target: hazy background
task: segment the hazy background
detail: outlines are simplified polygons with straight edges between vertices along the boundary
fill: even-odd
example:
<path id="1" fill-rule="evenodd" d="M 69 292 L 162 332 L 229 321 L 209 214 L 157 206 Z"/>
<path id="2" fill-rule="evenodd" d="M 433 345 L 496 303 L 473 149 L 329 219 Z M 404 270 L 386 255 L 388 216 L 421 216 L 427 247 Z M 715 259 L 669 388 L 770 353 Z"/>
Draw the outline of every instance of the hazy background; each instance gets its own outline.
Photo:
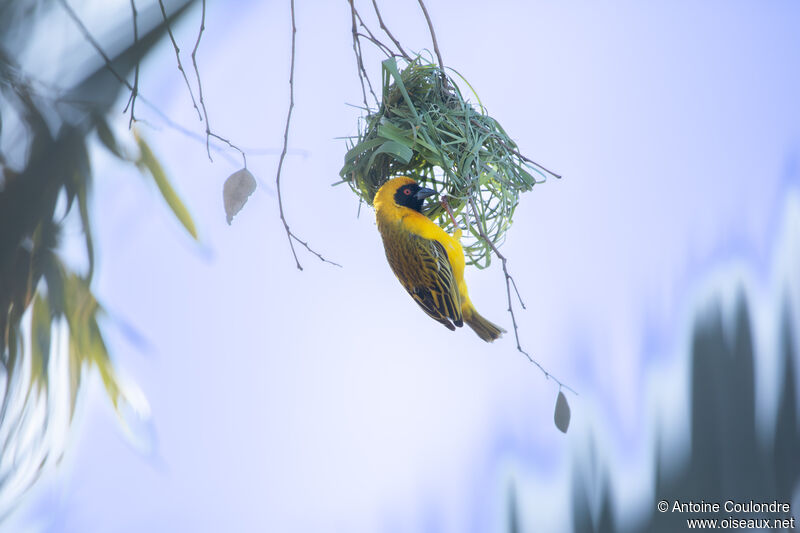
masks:
<path id="1" fill-rule="evenodd" d="M 517 313 L 523 346 L 571 388 L 572 428 L 563 436 L 552 423 L 557 387 L 516 352 L 512 334 L 489 346 L 467 329 L 451 333 L 421 312 L 390 273 L 370 208 L 357 217 L 357 199 L 345 186 L 335 187 L 348 136 L 355 133 L 360 99 L 346 2 L 300 2 L 297 7 L 296 105 L 283 177 L 284 206 L 292 229 L 341 270 L 298 250 L 305 271 L 297 272 L 278 216 L 274 177 L 288 100 L 289 22 L 288 2 L 210 2 L 198 58 L 211 127 L 244 148 L 268 151 L 247 159 L 261 186 L 230 227 L 222 210 L 222 182 L 240 166 L 234 151 L 207 160 L 204 143 L 175 130 L 140 103 L 141 128 L 198 223 L 201 244 L 193 243 L 147 181 L 95 149 L 96 293 L 111 314 L 106 333 L 117 364 L 147 395 L 152 415 L 133 442 L 124 436 L 98 382 L 87 386 L 67 456 L 5 527 L 50 532 L 220 531 L 505 531 L 510 487 L 514 485 L 523 530 L 569 531 L 572 470 L 593 444 L 611 471 L 620 513 L 652 508 L 652 451 L 656 426 L 675 456 L 688 439 L 688 348 L 693 311 L 718 290 L 729 299 L 741 281 L 752 298 L 757 379 L 768 386 L 757 395 L 759 412 L 771 413 L 777 400 L 765 391 L 777 376 L 776 352 L 779 293 L 798 305 L 798 149 L 800 145 L 800 6 L 792 2 L 492 2 L 428 2 L 444 60 L 468 79 L 486 107 L 527 155 L 561 175 L 523 196 L 503 251 L 528 308 Z M 203 134 L 167 40 L 143 62 L 139 90 L 176 123 Z M 30 61 L 59 80 L 59 54 L 76 53 L 82 43 L 69 20 L 54 17 L 30 45 Z M 481 313 L 511 331 L 502 273 L 498 266 L 466 272 L 472 299 Z M 427 26 L 415 1 L 382 4 L 384 19 L 405 47 L 430 48 Z M 108 34 L 110 14 L 127 12 L 129 3 L 87 3 L 81 10 L 95 35 Z M 184 51 L 192 49 L 199 22 L 199 5 L 174 29 Z M 125 93 L 117 105 L 119 131 L 126 129 Z M 378 81 L 378 56 L 366 69 Z"/>

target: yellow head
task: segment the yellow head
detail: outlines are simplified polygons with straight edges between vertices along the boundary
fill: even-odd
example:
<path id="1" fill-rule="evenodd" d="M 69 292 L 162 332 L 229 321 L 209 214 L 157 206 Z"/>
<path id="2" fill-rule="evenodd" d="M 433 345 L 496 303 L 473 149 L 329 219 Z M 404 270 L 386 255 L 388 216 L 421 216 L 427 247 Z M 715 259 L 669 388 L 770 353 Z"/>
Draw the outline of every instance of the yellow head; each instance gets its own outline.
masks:
<path id="1" fill-rule="evenodd" d="M 374 197 L 373 204 L 376 210 L 379 211 L 392 207 L 397 208 L 408 208 L 418 212 L 421 212 L 424 199 L 436 193 L 431 189 L 419 186 L 416 181 L 408 177 L 400 176 L 389 180 L 383 184 Z"/>

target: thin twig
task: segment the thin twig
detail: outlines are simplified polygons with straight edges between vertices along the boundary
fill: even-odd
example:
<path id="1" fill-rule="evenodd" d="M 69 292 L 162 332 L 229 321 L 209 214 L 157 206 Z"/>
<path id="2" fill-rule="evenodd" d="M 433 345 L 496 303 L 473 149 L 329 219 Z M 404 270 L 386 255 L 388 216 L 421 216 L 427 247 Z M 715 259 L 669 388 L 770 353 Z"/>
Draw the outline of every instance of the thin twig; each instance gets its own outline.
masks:
<path id="1" fill-rule="evenodd" d="M 521 153 L 515 148 L 506 144 L 506 142 L 499 138 L 496 138 L 497 142 L 503 146 L 508 151 L 522 160 L 548 173 L 558 179 L 562 179 L 562 176 L 551 171 L 542 165 L 532 160 Z M 485 132 L 491 133 L 489 129 L 485 125 L 474 119 L 472 119 L 471 123 Z"/>
<path id="2" fill-rule="evenodd" d="M 297 269 L 303 270 L 296 253 L 292 239 L 292 234 L 284 215 L 280 182 L 282 167 L 288 145 L 288 135 L 294 103 L 293 76 L 294 76 L 296 28 L 295 19 L 294 0 L 290 0 L 292 29 L 291 42 L 290 77 L 289 76 L 290 94 L 290 99 L 284 133 L 284 139 L 283 148 L 279 160 L 276 176 L 276 187 L 278 195 L 279 211 L 280 217 L 283 222 L 292 253 L 296 262 Z"/>
<path id="3" fill-rule="evenodd" d="M 470 197 L 468 201 L 480 236 L 490 247 L 501 262 L 506 284 L 507 291 L 508 311 L 511 315 L 515 338 L 518 351 L 525 355 L 530 362 L 537 366 L 547 379 L 551 379 L 557 383 L 560 388 L 564 388 L 577 395 L 576 391 L 561 381 L 548 371 L 537 361 L 521 347 L 518 331 L 518 326 L 513 309 L 511 291 L 512 284 L 523 309 L 525 308 L 512 276 L 509 274 L 507 266 L 507 258 L 501 254 L 495 245 L 486 234 L 478 215 L 478 211 L 473 199 Z"/>
<path id="4" fill-rule="evenodd" d="M 358 32 L 357 35 L 360 38 L 364 38 L 368 40 L 377 46 L 388 58 L 398 54 L 391 53 L 393 52 L 389 49 L 384 49 L 385 45 L 371 36 Z"/>
<path id="5" fill-rule="evenodd" d="M 378 39 L 364 22 L 360 15 L 356 9 L 354 9 L 357 18 L 360 26 L 363 27 L 368 34 L 371 41 L 378 46 L 390 57 L 396 54 L 387 46 Z"/>
<path id="6" fill-rule="evenodd" d="M 289 76 L 290 93 L 289 104 L 285 126 L 282 150 L 280 156 L 276 176 L 276 186 L 278 198 L 280 218 L 284 226 L 293 256 L 296 262 L 297 268 L 302 271 L 303 267 L 299 261 L 294 245 L 294 240 L 306 248 L 306 250 L 315 255 L 322 261 L 341 267 L 339 264 L 326 259 L 320 254 L 311 248 L 307 242 L 300 239 L 292 232 L 286 220 L 282 203 L 281 184 L 281 172 L 288 146 L 288 136 L 294 104 L 294 90 L 293 83 L 294 79 L 296 30 L 294 0 L 290 0 L 291 12 L 291 26 L 292 30 L 291 41 L 290 78 Z"/>
<path id="7" fill-rule="evenodd" d="M 200 75 L 196 57 L 197 52 L 205 26 L 206 2 L 202 0 L 201 18 L 201 22 L 196 41 L 191 55 L 195 74 L 198 86 L 198 92 L 200 105 L 205 119 L 206 137 L 206 143 L 207 153 L 210 161 L 213 161 L 210 151 L 210 135 L 211 133 L 207 110 L 204 100 L 201 77 Z"/>
<path id="8" fill-rule="evenodd" d="M 99 54 L 103 58 L 106 67 L 117 80 L 131 91 L 135 88 L 115 70 L 110 59 L 97 42 L 77 15 L 73 8 L 68 4 L 67 0 L 60 0 L 60 2 L 70 17 L 80 30 L 86 39 Z"/>
<path id="9" fill-rule="evenodd" d="M 504 141 L 498 139 L 499 143 L 510 152 L 515 155 L 522 160 L 548 173 L 559 180 L 562 176 L 551 171 L 547 168 L 540 164 L 532 160 L 521 153 L 516 149 L 507 145 Z"/>
<path id="10" fill-rule="evenodd" d="M 356 59 L 358 73 L 361 86 L 364 105 L 367 110 L 369 107 L 366 95 L 366 91 L 364 81 L 366 81 L 369 86 L 369 90 L 373 97 L 376 103 L 376 107 L 380 105 L 364 66 L 362 58 L 362 54 L 356 22 L 356 12 L 353 0 L 348 0 L 351 8 L 352 30 L 353 48 Z"/>
<path id="11" fill-rule="evenodd" d="M 206 132 L 206 136 L 207 152 L 209 149 L 209 137 L 213 137 L 222 142 L 226 144 L 231 148 L 237 150 L 240 154 L 242 158 L 244 168 L 247 168 L 247 159 L 245 151 L 236 145 L 232 143 L 229 139 L 223 137 L 217 134 L 212 131 L 207 127 Z"/>
<path id="12" fill-rule="evenodd" d="M 135 121 L 135 105 L 138 92 L 139 71 L 140 61 L 137 59 L 135 67 L 133 90 L 131 90 L 128 102 L 122 113 L 126 113 L 129 105 L 130 109 L 129 130 Z M 135 0 L 130 0 L 132 12 L 134 39 L 134 49 L 138 49 L 138 13 L 135 4 Z"/>
<path id="13" fill-rule="evenodd" d="M 145 97 L 140 95 L 139 99 L 160 117 L 160 118 L 167 127 L 176 131 L 195 141 L 205 144 L 207 139 L 205 135 L 198 134 L 182 126 L 174 121 Z M 216 143 L 212 143 L 210 147 L 231 164 L 237 164 L 237 160 L 227 154 L 225 148 Z M 137 119 L 138 123 L 144 124 L 155 130 L 160 130 L 157 126 L 143 119 Z M 241 153 L 242 157 L 245 157 L 245 151 L 227 142 L 228 145 Z M 218 137 L 212 133 L 211 136 Z M 277 149 L 275 151 L 271 153 L 277 153 Z"/>
<path id="14" fill-rule="evenodd" d="M 200 115 L 200 111 L 197 105 L 192 88 L 185 71 L 180 58 L 180 50 L 172 31 L 163 1 L 164 0 L 158 0 L 164 22 L 175 53 L 178 69 L 182 75 L 190 95 L 194 109 L 195 109 L 198 115 L 198 119 L 202 121 L 202 116 Z"/>
<path id="15" fill-rule="evenodd" d="M 197 91 L 200 101 L 200 105 L 203 109 L 203 117 L 205 117 L 206 127 L 206 152 L 208 152 L 208 159 L 213 161 L 209 147 L 209 135 L 211 135 L 211 127 L 208 123 L 208 112 L 205 101 L 203 98 L 203 83 L 200 77 L 200 70 L 197 66 L 197 49 L 200 45 L 200 40 L 203 36 L 203 32 L 206 28 L 206 0 L 203 0 L 202 5 L 200 19 L 200 28 L 197 33 L 197 39 L 194 43 L 194 48 L 192 48 L 192 65 L 194 68 L 194 75 L 197 80 Z"/>
<path id="16" fill-rule="evenodd" d="M 411 59 L 409 55 L 405 51 L 402 47 L 400 43 L 392 34 L 388 28 L 384 23 L 379 9 L 376 0 L 372 0 L 373 5 L 381 28 L 393 42 L 402 56 L 410 61 Z"/>
<path id="17" fill-rule="evenodd" d="M 211 154 L 210 137 L 213 137 L 226 144 L 233 149 L 237 150 L 242 157 L 244 167 L 247 167 L 246 155 L 244 151 L 228 139 L 221 136 L 213 132 L 209 127 L 207 111 L 203 98 L 202 86 L 196 60 L 196 54 L 204 28 L 205 14 L 205 0 L 202 1 L 202 17 L 200 30 L 192 53 L 192 57 L 195 73 L 197 77 L 200 103 L 205 117 L 206 131 L 206 146 L 209 159 L 213 161 Z M 104 60 L 106 67 L 118 81 L 139 98 L 145 100 L 138 90 L 138 75 L 136 81 L 136 85 L 132 85 L 115 70 L 110 59 L 94 38 L 66 0 L 60 0 L 61 4 L 78 27 L 86 39 Z M 151 103 L 150 106 L 156 108 Z"/>
<path id="18" fill-rule="evenodd" d="M 210 138 L 213 137 L 226 144 L 233 149 L 237 150 L 242 157 L 244 167 L 247 168 L 247 160 L 245 151 L 240 148 L 228 139 L 212 131 L 209 120 L 203 92 L 202 82 L 197 61 L 197 52 L 205 29 L 206 7 L 206 0 L 202 0 L 201 5 L 201 20 L 196 41 L 193 48 L 191 56 L 198 89 L 198 98 L 203 117 L 200 119 L 205 121 L 206 144 L 208 159 L 213 162 L 211 154 Z"/>
<path id="19" fill-rule="evenodd" d="M 174 130 L 193 140 L 202 144 L 206 144 L 206 134 L 201 135 L 190 130 L 175 122 L 152 102 L 139 92 L 136 100 L 142 102 L 158 116 L 167 128 Z M 241 156 L 246 159 L 246 154 L 258 156 L 269 155 L 278 155 L 281 151 L 276 148 L 241 148 L 220 137 L 212 132 L 211 136 L 224 142 L 230 147 L 240 152 Z M 54 97 L 53 101 L 58 104 L 77 106 L 83 108 L 94 109 L 95 103 L 90 101 L 63 97 Z M 226 154 L 226 148 L 215 142 L 210 144 L 211 149 L 215 151 L 233 165 L 237 164 L 237 160 Z M 157 131 L 162 131 L 158 126 L 142 118 L 136 118 L 135 121 Z M 308 157 L 308 151 L 300 149 L 289 149 L 287 155 L 300 155 L 304 157 Z M 58 88 L 49 88 L 43 85 L 47 89 L 53 92 L 57 92 Z"/>
<path id="20" fill-rule="evenodd" d="M 370 92 L 375 102 L 377 108 L 381 105 L 374 91 L 369 77 L 363 64 L 363 56 L 360 42 L 356 37 L 356 41 L 358 50 L 358 60 L 362 74 L 367 83 Z"/>
<path id="21" fill-rule="evenodd" d="M 364 68 L 359 51 L 358 42 L 359 42 L 356 21 L 356 17 L 354 4 L 354 0 L 349 0 L 351 10 L 352 30 L 351 28 L 352 34 L 353 49 L 356 59 L 356 64 L 362 91 L 362 96 L 365 108 L 369 108 L 367 101 L 366 90 L 364 82 L 364 74 L 362 74 Z"/>
<path id="22" fill-rule="evenodd" d="M 436 36 L 432 22 L 423 0 L 417 0 L 423 12 L 428 25 L 435 53 L 438 59 L 440 68 L 443 85 L 446 91 L 448 87 L 447 77 L 445 73 L 445 68 L 439 48 Z"/>
<path id="23" fill-rule="evenodd" d="M 559 180 L 562 176 L 553 172 L 547 168 L 540 164 L 523 155 L 517 150 L 513 148 L 506 146 L 504 142 L 500 141 L 501 144 L 505 147 L 512 153 L 524 161 L 537 167 L 543 170 Z"/>
<path id="24" fill-rule="evenodd" d="M 443 197 L 440 203 L 445 209 L 453 225 L 456 230 L 461 229 L 457 222 L 448 201 L 447 196 L 443 196 Z"/>

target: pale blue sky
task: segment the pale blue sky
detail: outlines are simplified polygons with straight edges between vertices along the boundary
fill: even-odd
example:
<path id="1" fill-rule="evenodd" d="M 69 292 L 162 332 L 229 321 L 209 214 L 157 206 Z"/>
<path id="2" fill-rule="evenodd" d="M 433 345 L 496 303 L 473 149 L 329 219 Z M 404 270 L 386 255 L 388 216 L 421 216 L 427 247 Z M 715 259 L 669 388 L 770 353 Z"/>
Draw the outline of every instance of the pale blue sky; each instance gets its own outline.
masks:
<path id="1" fill-rule="evenodd" d="M 674 411 L 682 406 L 685 325 L 699 290 L 713 274 L 735 262 L 751 273 L 755 290 L 769 291 L 772 259 L 787 192 L 798 188 L 797 156 L 800 145 L 800 7 L 791 2 L 722 1 L 616 2 L 428 2 L 445 62 L 469 79 L 486 107 L 529 156 L 562 175 L 523 196 L 503 251 L 529 309 L 518 313 L 522 343 L 549 370 L 581 393 L 572 397 L 573 427 L 565 437 L 551 422 L 557 389 L 516 352 L 512 334 L 489 346 L 465 329 L 451 333 L 421 313 L 390 273 L 369 208 L 356 218 L 357 200 L 346 187 L 333 188 L 346 146 L 338 137 L 355 133 L 360 90 L 355 74 L 347 2 L 298 2 L 296 106 L 289 146 L 308 153 L 286 158 L 283 198 L 292 229 L 344 269 L 328 266 L 299 250 L 305 272 L 296 271 L 278 215 L 273 187 L 276 156 L 249 157 L 250 169 L 264 184 L 229 228 L 222 211 L 221 184 L 238 167 L 219 156 L 210 165 L 203 145 L 167 127 L 143 106 L 140 113 L 158 127 L 142 129 L 196 219 L 202 245 L 192 244 L 148 182 L 132 170 L 119 168 L 98 148 L 94 204 L 98 260 L 95 289 L 108 308 L 143 334 L 148 344 L 139 347 L 113 326 L 106 329 L 116 362 L 148 395 L 155 437 L 153 453 L 139 452 L 125 440 L 98 386 L 89 387 L 67 457 L 20 515 L 52 532 L 228 531 L 464 532 L 502 531 L 509 479 L 517 482 L 526 525 L 568 531 L 569 479 L 573 458 L 585 449 L 590 430 L 619 472 L 621 493 L 631 495 L 648 488 L 651 430 L 655 423 L 654 389 L 675 387 L 658 411 Z M 279 149 L 288 94 L 288 6 L 286 2 L 211 2 L 199 57 L 212 129 L 246 147 Z M 143 64 L 140 90 L 176 122 L 201 133 L 168 41 Z M 466 273 L 472 298 L 481 313 L 510 330 L 502 272 L 498 266 Z M 415 1 L 382 6 L 393 32 L 411 49 L 429 48 L 427 28 Z M 199 14 L 195 10 L 176 31 L 186 51 L 192 46 Z M 378 81 L 378 56 L 367 68 Z"/>

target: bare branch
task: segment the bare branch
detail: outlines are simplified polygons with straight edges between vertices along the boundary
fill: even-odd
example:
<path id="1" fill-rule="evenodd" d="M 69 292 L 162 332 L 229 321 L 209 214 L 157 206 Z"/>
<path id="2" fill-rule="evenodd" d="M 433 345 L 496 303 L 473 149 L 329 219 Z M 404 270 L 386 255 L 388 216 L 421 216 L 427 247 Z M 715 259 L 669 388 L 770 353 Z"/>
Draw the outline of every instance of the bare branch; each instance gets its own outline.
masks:
<path id="1" fill-rule="evenodd" d="M 242 158 L 244 167 L 247 168 L 247 160 L 245 151 L 236 145 L 232 143 L 229 139 L 223 137 L 211 131 L 207 127 L 206 133 L 207 137 L 206 138 L 207 150 L 209 150 L 209 137 L 213 137 L 229 146 L 231 148 L 239 152 Z"/>
<path id="2" fill-rule="evenodd" d="M 290 90 L 290 99 L 285 126 L 283 148 L 279 160 L 276 176 L 276 186 L 278 195 L 279 211 L 280 217 L 283 222 L 292 253 L 298 269 L 303 270 L 296 253 L 292 238 L 292 234 L 284 215 L 280 182 L 282 167 L 288 145 L 288 135 L 294 103 L 293 76 L 294 76 L 296 28 L 295 19 L 294 0 L 290 0 L 292 28 L 291 43 L 290 76 L 289 80 Z"/>
<path id="3" fill-rule="evenodd" d="M 362 73 L 364 69 L 358 45 L 359 40 L 356 22 L 356 14 L 353 0 L 349 0 L 351 10 L 352 28 L 352 34 L 353 48 L 356 59 L 356 63 L 359 79 L 361 85 L 363 102 L 366 110 L 370 107 L 367 102 L 366 91 L 364 81 L 364 76 Z"/>
<path id="4" fill-rule="evenodd" d="M 135 115 L 135 108 L 136 98 L 138 94 L 138 89 L 139 71 L 140 63 L 138 58 L 135 65 L 134 83 L 127 104 L 123 110 L 123 114 L 127 112 L 129 105 L 130 109 L 129 130 L 136 120 Z M 134 48 L 138 48 L 138 13 L 135 4 L 135 0 L 130 0 L 132 14 L 134 37 Z"/>
<path id="5" fill-rule="evenodd" d="M 552 379 L 561 387 L 577 394 L 575 391 L 550 373 L 522 348 L 519 337 L 519 329 L 514 310 L 512 298 L 512 288 L 521 307 L 526 308 L 513 277 L 509 274 L 507 260 L 488 236 L 486 230 L 482 224 L 474 199 L 469 197 L 468 204 L 473 214 L 480 238 L 485 242 L 500 260 L 505 278 L 508 307 L 512 320 L 517 349 L 521 353 L 543 373 L 547 379 Z M 397 55 L 392 52 L 391 48 L 380 42 L 365 24 L 354 5 L 354 0 L 348 0 L 351 11 L 351 21 L 354 53 L 356 57 L 357 69 L 361 83 L 365 109 L 369 109 L 364 82 L 365 78 L 370 83 L 363 64 L 360 37 L 370 41 L 383 52 L 391 57 Z M 448 83 L 444 64 L 431 18 L 423 0 L 418 0 L 428 26 L 435 54 L 437 58 L 442 78 L 443 86 L 447 89 Z M 381 28 L 392 41 L 404 58 L 410 61 L 411 59 L 390 31 L 384 22 L 376 0 L 371 0 Z M 441 204 L 449 216 L 454 228 L 458 231 L 460 227 L 449 205 L 447 197 L 443 197 Z M 550 172 L 521 154 L 513 147 L 503 144 L 507 150 L 521 159 L 545 171 Z M 290 244 L 293 236 L 284 220 Z M 357 23 L 366 31 L 367 35 L 359 32 Z M 466 217 L 468 225 L 470 217 Z M 551 172 L 555 177 L 559 176 Z"/>
<path id="6" fill-rule="evenodd" d="M 103 58 L 106 67 L 117 80 L 131 91 L 135 88 L 115 70 L 110 59 L 97 42 L 77 15 L 73 8 L 68 4 L 67 0 L 60 0 L 60 2 L 70 17 L 80 30 L 86 39 L 101 56 Z"/>
<path id="7" fill-rule="evenodd" d="M 167 127 L 180 133 L 189 138 L 202 144 L 206 143 L 207 137 L 190 130 L 175 122 L 168 116 L 144 96 L 139 95 L 139 99 L 155 113 L 156 113 Z M 237 160 L 226 153 L 226 149 L 217 143 L 212 143 L 209 147 L 232 164 L 237 164 Z M 140 124 L 144 124 L 149 127 L 155 130 L 161 129 L 154 124 L 142 119 L 136 119 Z M 239 148 L 228 143 L 228 145 L 239 151 Z M 242 157 L 245 157 L 244 152 L 240 150 Z"/>
<path id="8" fill-rule="evenodd" d="M 532 160 L 521 153 L 515 148 L 507 144 L 503 140 L 498 138 L 497 140 L 504 148 L 524 161 L 548 173 L 558 179 L 562 179 L 562 176 L 551 171 L 542 165 Z M 471 123 L 477 127 L 488 133 L 490 132 L 485 125 L 473 119 Z"/>
<path id="9" fill-rule="evenodd" d="M 290 93 L 289 104 L 285 126 L 282 150 L 280 156 L 276 176 L 276 186 L 278 198 L 280 218 L 284 226 L 293 256 L 296 262 L 297 268 L 302 271 L 303 269 L 294 247 L 294 240 L 306 248 L 306 250 L 315 255 L 322 261 L 340 267 L 342 266 L 326 259 L 320 254 L 312 249 L 308 243 L 298 238 L 291 230 L 286 220 L 282 202 L 281 179 L 281 172 L 288 146 L 288 136 L 292 114 L 294 106 L 294 79 L 296 30 L 294 0 L 290 0 L 291 12 L 291 48 L 290 71 L 289 83 L 290 87 Z"/>
<path id="10" fill-rule="evenodd" d="M 195 75 L 198 87 L 198 98 L 203 117 L 200 119 L 205 121 L 206 145 L 207 153 L 209 160 L 213 162 L 211 154 L 210 138 L 213 137 L 226 144 L 230 147 L 238 151 L 242 157 L 244 167 L 247 168 L 247 161 L 245 152 L 240 148 L 228 139 L 213 132 L 210 126 L 207 109 L 204 98 L 202 82 L 197 61 L 197 52 L 205 29 L 206 7 L 206 0 L 202 0 L 201 7 L 201 21 L 196 40 L 191 56 Z M 195 99 L 192 97 L 193 105 Z"/>
<path id="11" fill-rule="evenodd" d="M 448 85 L 447 78 L 445 72 L 445 68 L 439 48 L 436 36 L 432 22 L 423 0 L 418 0 L 420 6 L 423 12 L 428 25 L 435 53 L 439 63 L 443 85 L 446 89 Z"/>
<path id="12" fill-rule="evenodd" d="M 173 34 L 165 7 L 162 0 L 158 0 L 164 22 L 175 53 L 178 69 L 183 77 L 192 101 L 193 106 L 198 115 L 198 119 L 202 120 L 194 95 L 193 91 L 183 66 L 180 57 L 180 50 Z"/>
<path id="13" fill-rule="evenodd" d="M 411 59 L 409 55 L 405 51 L 402 47 L 400 43 L 392 34 L 384 23 L 379 9 L 376 0 L 372 0 L 373 5 L 381 28 L 393 42 L 402 56 L 410 61 Z"/>
<path id="14" fill-rule="evenodd" d="M 373 89 L 371 82 L 363 65 L 361 47 L 360 41 L 356 37 L 356 42 L 358 50 L 358 61 L 360 65 L 360 69 L 363 75 L 363 77 L 366 81 L 370 92 L 376 104 L 376 108 L 380 106 L 380 103 Z"/>
<path id="15" fill-rule="evenodd" d="M 518 291 L 512 276 L 509 274 L 507 266 L 507 258 L 501 254 L 495 245 L 486 234 L 479 217 L 477 208 L 472 198 L 469 198 L 468 202 L 473 215 L 478 232 L 481 238 L 488 244 L 495 254 L 501 261 L 503 271 L 505 278 L 507 293 L 508 311 L 511 315 L 515 338 L 518 351 L 525 355 L 529 362 L 537 366 L 547 379 L 551 379 L 556 382 L 559 386 L 577 395 L 576 391 L 565 384 L 548 371 L 537 361 L 528 354 L 521 346 L 518 331 L 518 326 L 513 309 L 511 291 L 512 284 L 522 307 L 525 308 Z"/>
<path id="16" fill-rule="evenodd" d="M 356 59 L 357 68 L 362 91 L 363 100 L 365 108 L 366 109 L 370 108 L 367 102 L 366 91 L 364 81 L 369 85 L 369 89 L 376 103 L 376 107 L 380 105 L 378 100 L 375 94 L 370 81 L 363 64 L 361 48 L 359 38 L 359 34 L 357 30 L 356 19 L 357 13 L 355 9 L 353 0 L 348 0 L 351 8 L 352 30 L 353 48 Z"/>
<path id="17" fill-rule="evenodd" d="M 204 100 L 201 77 L 200 75 L 196 57 L 197 52 L 205 27 L 206 1 L 202 0 L 201 22 L 196 41 L 191 55 L 196 79 L 198 86 L 199 100 L 205 120 L 206 134 L 206 143 L 207 153 L 210 161 L 213 161 L 210 151 L 210 135 L 211 133 L 207 110 Z"/>
<path id="18" fill-rule="evenodd" d="M 131 123 L 137 120 L 133 115 L 133 108 L 136 98 L 145 99 L 138 91 L 138 82 L 139 62 L 136 65 L 134 86 L 121 76 L 114 68 L 110 59 L 88 30 L 76 13 L 66 0 L 59 0 L 70 17 L 80 30 L 86 39 L 103 59 L 106 67 L 117 80 L 132 93 L 128 103 L 131 107 Z M 246 155 L 244 151 L 229 140 L 213 132 L 209 127 L 207 110 L 203 98 L 202 85 L 196 60 L 196 54 L 204 28 L 206 2 L 202 1 L 202 17 L 200 30 L 192 54 L 192 59 L 197 80 L 199 93 L 199 98 L 206 124 L 206 145 L 208 157 L 212 161 L 211 153 L 210 138 L 213 137 L 239 152 L 242 157 L 243 165 L 247 167 Z M 179 57 L 179 50 L 172 34 L 162 0 L 158 0 L 178 59 L 179 68 L 183 74 L 191 95 L 194 106 L 197 108 L 192 91 Z M 134 0 L 130 0 L 134 15 L 134 40 L 138 43 L 138 14 L 135 8 Z M 151 103 L 147 104 L 156 109 Z"/>
<path id="19" fill-rule="evenodd" d="M 374 44 L 388 57 L 393 57 L 394 55 L 390 49 L 384 49 L 385 45 L 371 36 L 358 32 L 357 35 L 360 38 L 364 38 L 368 40 Z"/>
<path id="20" fill-rule="evenodd" d="M 358 11 L 353 8 L 353 10 L 358 20 L 360 26 L 364 28 L 368 33 L 369 37 L 363 36 L 367 38 L 382 49 L 386 55 L 390 57 L 396 55 L 391 49 L 379 40 L 376 37 L 363 21 Z"/>

